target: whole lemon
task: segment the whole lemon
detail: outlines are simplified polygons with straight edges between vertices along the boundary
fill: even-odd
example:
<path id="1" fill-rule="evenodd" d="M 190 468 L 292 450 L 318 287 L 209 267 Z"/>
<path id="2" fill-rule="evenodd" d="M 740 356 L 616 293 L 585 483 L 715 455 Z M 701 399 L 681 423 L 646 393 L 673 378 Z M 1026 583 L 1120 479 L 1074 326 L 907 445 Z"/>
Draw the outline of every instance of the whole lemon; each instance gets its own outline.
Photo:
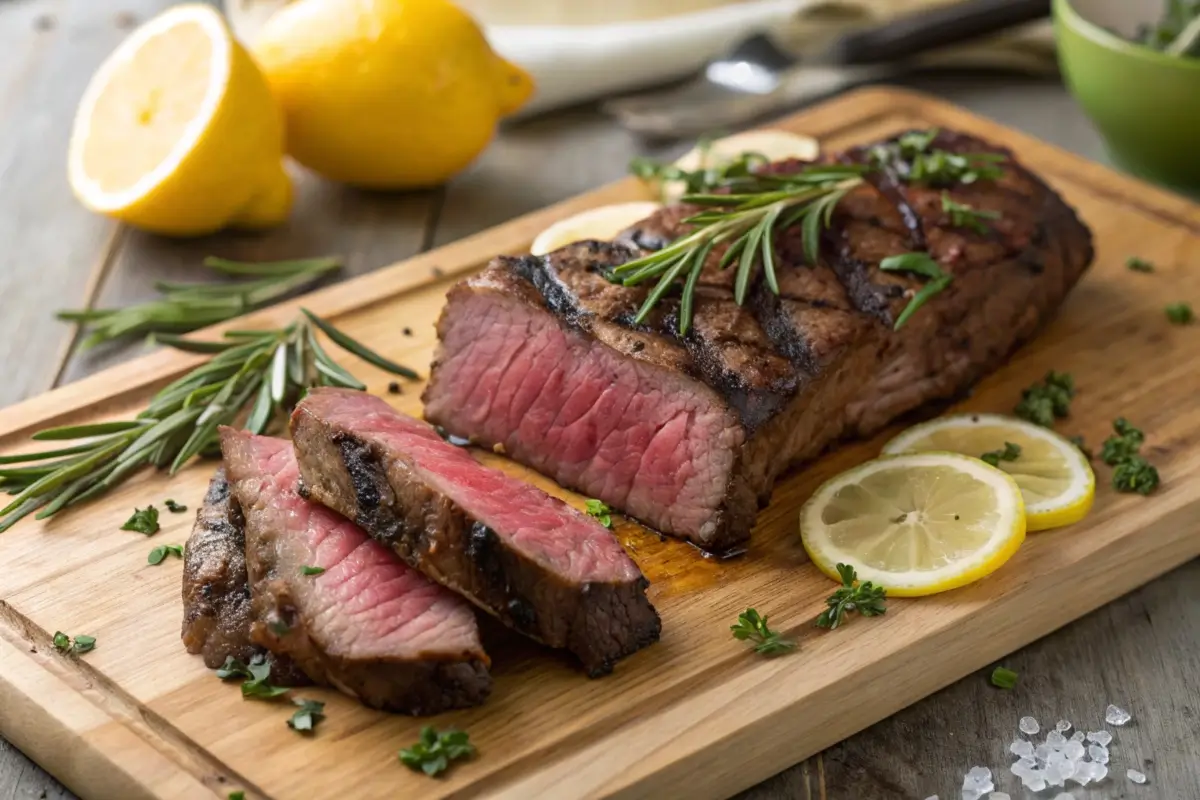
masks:
<path id="1" fill-rule="evenodd" d="M 475 20 L 447 0 L 300 0 L 279 10 L 265 23 L 252 49 L 285 113 L 289 154 L 303 165 L 328 178 L 361 187 L 391 189 L 427 187 L 441 183 L 468 166 L 488 144 L 501 117 L 518 109 L 531 95 L 534 83 L 524 71 L 494 54 Z"/>

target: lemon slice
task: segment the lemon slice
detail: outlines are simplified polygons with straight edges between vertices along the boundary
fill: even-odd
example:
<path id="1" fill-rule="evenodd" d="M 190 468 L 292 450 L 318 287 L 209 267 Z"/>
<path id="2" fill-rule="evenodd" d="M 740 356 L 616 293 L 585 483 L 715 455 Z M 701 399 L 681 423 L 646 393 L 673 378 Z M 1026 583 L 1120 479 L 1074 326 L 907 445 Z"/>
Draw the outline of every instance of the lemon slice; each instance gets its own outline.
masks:
<path id="1" fill-rule="evenodd" d="M 800 526 L 803 545 L 818 569 L 837 580 L 837 563 L 854 565 L 860 580 L 877 582 L 895 596 L 921 596 L 964 586 L 994 572 L 1015 553 L 1026 536 L 1022 494 L 1011 476 L 975 458 L 952 453 L 932 452 L 889 456 L 862 464 L 829 480 L 817 490 L 801 511 Z"/>
<path id="2" fill-rule="evenodd" d="M 540 233 L 530 247 L 532 255 L 544 255 L 556 249 L 575 242 L 592 239 L 605 241 L 613 239 L 619 233 L 634 224 L 647 218 L 662 207 L 659 203 L 646 201 L 606 205 L 585 211 L 555 223 Z"/>
<path id="3" fill-rule="evenodd" d="M 291 207 L 291 184 L 283 168 L 283 115 L 261 72 L 233 37 L 220 15 L 208 5 L 182 5 L 167 10 L 132 33 L 101 66 L 88 85 L 77 112 L 68 153 L 69 180 L 75 195 L 90 209 L 155 232 L 177 235 L 198 235 L 227 226 L 262 227 L 283 221 Z"/>
<path id="4" fill-rule="evenodd" d="M 946 451 L 975 456 L 1003 450 L 1007 442 L 1020 446 L 1020 453 L 1013 461 L 1001 460 L 997 466 L 1013 477 L 1023 494 L 1028 531 L 1039 531 L 1071 524 L 1083 519 L 1092 507 L 1095 491 L 1095 476 L 1084 454 L 1068 440 L 1050 430 L 1013 417 L 990 414 L 965 414 L 938 418 L 906 430 L 884 446 L 884 454 L 931 451 Z"/>
<path id="5" fill-rule="evenodd" d="M 694 171 L 701 168 L 721 166 L 730 163 L 745 153 L 750 152 L 765 156 L 770 162 L 791 158 L 811 160 L 819 156 L 820 148 L 817 139 L 779 130 L 765 129 L 745 132 L 714 141 L 705 146 L 698 145 L 677 160 L 675 165 L 686 171 Z M 662 184 L 661 191 L 664 202 L 675 202 L 685 193 L 685 184 L 680 181 L 669 181 Z"/>

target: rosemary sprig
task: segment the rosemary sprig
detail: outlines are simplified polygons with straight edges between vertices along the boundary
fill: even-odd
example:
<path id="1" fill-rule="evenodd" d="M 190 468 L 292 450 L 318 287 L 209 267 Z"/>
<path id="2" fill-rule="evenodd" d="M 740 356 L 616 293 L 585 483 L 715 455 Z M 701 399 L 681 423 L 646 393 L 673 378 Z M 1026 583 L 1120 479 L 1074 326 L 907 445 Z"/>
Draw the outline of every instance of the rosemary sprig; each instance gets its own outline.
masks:
<path id="1" fill-rule="evenodd" d="M 644 182 L 661 187 L 666 183 L 679 182 L 683 183 L 685 195 L 704 193 L 722 186 L 731 180 L 751 177 L 759 167 L 769 164 L 769 159 L 760 153 L 744 152 L 730 161 L 717 164 L 708 164 L 708 154 L 711 149 L 711 140 L 698 142 L 697 147 L 701 151 L 700 166 L 694 170 L 685 170 L 675 164 L 661 162 L 645 157 L 636 157 L 629 164 L 629 171 Z"/>
<path id="2" fill-rule="evenodd" d="M 635 318 L 642 323 L 670 288 L 680 280 L 685 280 L 678 327 L 681 336 L 689 331 L 693 314 L 695 288 L 708 257 L 716 247 L 729 243 L 718 264 L 723 270 L 737 263 L 734 297 L 738 305 L 744 303 L 755 268 L 761 266 L 768 285 L 775 294 L 779 291 L 774 262 L 774 242 L 777 231 L 801 224 L 804 252 L 810 263 L 816 263 L 821 228 L 828 225 L 836 204 L 852 189 L 860 184 L 867 167 L 859 165 L 820 165 L 789 176 L 754 175 L 729 181 L 730 194 L 689 194 L 682 201 L 706 208 L 684 221 L 695 229 L 662 249 L 613 268 L 609 278 L 630 287 L 654 278 L 659 278 Z"/>
<path id="3" fill-rule="evenodd" d="M 331 257 L 260 263 L 246 263 L 211 257 L 204 261 L 205 265 L 216 272 L 239 280 L 223 283 L 159 282 L 154 286 L 164 296 L 160 299 L 118 309 L 67 310 L 56 313 L 59 320 L 81 323 L 90 333 L 80 343 L 81 349 L 87 349 L 108 341 L 139 335 L 163 333 L 185 333 L 230 319 L 275 301 L 292 292 L 311 285 L 325 275 L 341 268 L 343 262 L 337 257 Z"/>
<path id="4" fill-rule="evenodd" d="M 67 448 L 0 458 L 0 488 L 16 496 L 0 512 L 0 533 L 28 514 L 39 509 L 38 519 L 49 517 L 64 508 L 104 493 L 138 470 L 151 465 L 175 473 L 194 457 L 218 454 L 218 426 L 238 424 L 255 433 L 262 433 L 311 386 L 334 386 L 363 390 L 365 385 L 339 365 L 329 355 L 317 338 L 316 329 L 323 331 L 343 349 L 387 371 L 415 379 L 416 373 L 379 355 L 304 309 L 303 316 L 284 328 L 255 331 L 229 331 L 218 341 L 199 341 L 159 334 L 158 340 L 179 350 L 212 354 L 212 358 L 160 390 L 133 420 L 46 429 L 32 435 L 38 441 L 85 441 Z"/>

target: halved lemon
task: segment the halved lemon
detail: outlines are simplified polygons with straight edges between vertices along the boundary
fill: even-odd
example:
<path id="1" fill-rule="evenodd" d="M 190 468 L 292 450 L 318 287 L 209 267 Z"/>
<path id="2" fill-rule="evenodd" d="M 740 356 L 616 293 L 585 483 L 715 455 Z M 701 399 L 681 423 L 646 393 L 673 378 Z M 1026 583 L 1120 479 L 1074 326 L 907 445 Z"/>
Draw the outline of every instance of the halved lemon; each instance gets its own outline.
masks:
<path id="1" fill-rule="evenodd" d="M 99 68 L 84 94 L 75 118 L 68 154 L 69 181 L 76 196 L 90 209 L 155 232 L 173 235 L 199 235 L 230 225 L 257 229 L 284 221 L 290 210 L 293 192 L 282 162 L 284 138 L 282 113 L 257 65 L 234 39 L 222 18 L 211 6 L 192 4 L 171 8 L 134 31 Z"/>
<path id="2" fill-rule="evenodd" d="M 882 450 L 884 454 L 931 451 L 946 451 L 979 457 L 985 453 L 1002 452 L 1008 442 L 1020 448 L 1016 459 L 998 461 L 997 466 L 1012 476 L 1022 491 L 1028 531 L 1038 531 L 1072 524 L 1084 518 L 1092 507 L 1095 491 L 1095 476 L 1085 455 L 1070 441 L 1050 430 L 1016 418 L 992 414 L 964 414 L 938 418 L 908 429 L 887 443 Z"/>
<path id="3" fill-rule="evenodd" d="M 967 585 L 994 572 L 1015 553 L 1025 538 L 1025 518 L 1021 492 L 1010 475 L 977 459 L 953 453 L 932 452 L 881 457 L 849 470 L 824 483 L 803 507 L 800 519 L 801 541 L 816 567 L 837 581 L 837 563 L 853 565 L 860 580 L 876 582 L 894 596 L 922 596 Z"/>
<path id="4" fill-rule="evenodd" d="M 820 153 L 819 142 L 814 138 L 774 129 L 747 131 L 697 146 L 675 161 L 675 165 L 687 171 L 720 166 L 730 163 L 745 153 L 755 153 L 773 161 L 795 158 L 803 160 L 814 160 Z M 660 189 L 663 201 L 668 203 L 677 201 L 685 192 L 685 185 L 678 180 L 663 183 Z"/>
<path id="5" fill-rule="evenodd" d="M 648 201 L 639 201 L 603 206 L 576 214 L 553 224 L 538 235 L 531 246 L 531 255 L 542 255 L 574 242 L 592 239 L 604 241 L 611 240 L 623 230 L 648 217 L 661 208 L 661 204 Z"/>

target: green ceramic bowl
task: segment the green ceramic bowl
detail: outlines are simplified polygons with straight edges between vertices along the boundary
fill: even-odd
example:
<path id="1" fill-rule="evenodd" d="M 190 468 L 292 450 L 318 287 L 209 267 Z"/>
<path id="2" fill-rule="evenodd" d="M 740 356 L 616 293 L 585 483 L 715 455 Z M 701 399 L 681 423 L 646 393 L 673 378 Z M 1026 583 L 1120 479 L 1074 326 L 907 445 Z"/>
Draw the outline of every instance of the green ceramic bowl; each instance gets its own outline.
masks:
<path id="1" fill-rule="evenodd" d="M 1124 39 L 1086 18 L 1090 0 L 1054 0 L 1053 9 L 1059 62 L 1068 87 L 1104 137 L 1114 162 L 1133 174 L 1193 194 L 1200 192 L 1200 59 L 1170 57 Z"/>

